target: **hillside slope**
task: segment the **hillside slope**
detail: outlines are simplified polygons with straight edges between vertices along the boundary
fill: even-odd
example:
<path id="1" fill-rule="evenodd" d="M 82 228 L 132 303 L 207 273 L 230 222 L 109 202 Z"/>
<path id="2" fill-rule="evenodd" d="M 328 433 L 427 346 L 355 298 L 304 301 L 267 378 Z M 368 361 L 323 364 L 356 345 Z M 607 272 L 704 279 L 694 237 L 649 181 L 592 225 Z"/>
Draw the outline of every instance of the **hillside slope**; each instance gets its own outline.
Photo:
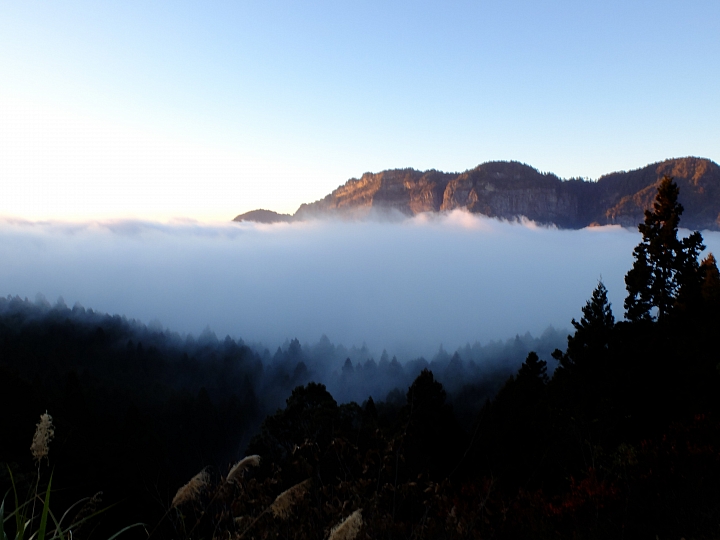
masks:
<path id="1" fill-rule="evenodd" d="M 650 207 L 660 181 L 664 175 L 673 176 L 680 189 L 680 200 L 685 208 L 682 224 L 691 229 L 720 230 L 720 166 L 711 160 L 694 157 L 665 160 L 636 170 L 610 173 L 595 181 L 576 179 L 564 180 L 551 173 L 542 173 L 528 165 L 517 162 L 489 162 L 462 173 L 446 173 L 434 170 L 397 169 L 365 174 L 360 178 L 350 180 L 322 199 L 312 203 L 300 205 L 293 219 L 306 219 L 326 217 L 359 218 L 374 212 L 397 212 L 409 216 L 424 212 L 441 212 L 464 208 L 473 213 L 505 219 L 525 217 L 540 223 L 555 225 L 562 228 L 580 228 L 592 225 L 617 224 L 633 228 L 642 220 L 644 210 Z"/>

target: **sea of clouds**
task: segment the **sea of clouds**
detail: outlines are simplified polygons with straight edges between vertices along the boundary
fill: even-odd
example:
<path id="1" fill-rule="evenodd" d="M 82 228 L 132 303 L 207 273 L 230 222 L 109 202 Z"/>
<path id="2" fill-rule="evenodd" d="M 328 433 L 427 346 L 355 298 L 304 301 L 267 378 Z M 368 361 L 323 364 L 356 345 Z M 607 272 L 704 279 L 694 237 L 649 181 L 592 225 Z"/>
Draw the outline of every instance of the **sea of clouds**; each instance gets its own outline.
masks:
<path id="1" fill-rule="evenodd" d="M 227 335 L 274 349 L 288 339 L 297 338 L 303 343 L 316 343 L 322 335 L 348 347 L 366 345 L 372 352 L 385 350 L 402 358 L 433 355 L 440 345 L 451 351 L 467 343 L 496 341 L 527 332 L 539 335 L 549 326 L 569 328 L 601 278 L 608 288 L 616 318 L 623 318 L 624 276 L 632 264 L 632 250 L 641 238 L 636 231 L 614 227 L 598 227 L 574 231 L 543 227 L 530 222 L 505 222 L 457 211 L 444 215 L 422 215 L 404 220 L 318 221 L 269 225 L 246 223 L 203 224 L 188 222 L 164 223 L 129 221 L 79 223 L 0 221 L 0 294 L 33 298 L 42 294 L 52 303 L 60 296 L 70 307 L 77 302 L 96 311 L 118 314 L 196 336 L 208 328 L 221 338 Z M 720 233 L 703 233 L 710 250 L 720 254 Z"/>

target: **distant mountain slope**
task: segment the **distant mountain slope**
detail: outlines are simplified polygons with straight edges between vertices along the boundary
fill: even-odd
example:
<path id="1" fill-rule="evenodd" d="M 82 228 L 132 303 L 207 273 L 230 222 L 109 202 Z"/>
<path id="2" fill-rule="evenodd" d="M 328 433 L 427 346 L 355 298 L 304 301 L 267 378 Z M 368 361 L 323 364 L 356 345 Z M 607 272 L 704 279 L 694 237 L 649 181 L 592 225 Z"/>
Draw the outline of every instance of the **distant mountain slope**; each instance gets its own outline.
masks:
<path id="1" fill-rule="evenodd" d="M 605 223 L 616 223 L 626 226 L 634 226 L 643 219 L 643 211 L 651 205 L 654 199 L 659 180 L 666 175 L 674 178 L 680 189 L 679 198 L 685 209 L 681 223 L 686 228 L 720 230 L 720 166 L 715 162 L 705 159 L 689 157 L 668 160 L 633 171 L 614 173 L 601 177 L 598 181 L 602 198 L 598 203 L 601 207 Z"/>
<path id="2" fill-rule="evenodd" d="M 263 209 L 259 209 L 240 214 L 232 220 L 238 222 L 245 221 L 249 221 L 262 223 L 266 223 L 289 222 L 294 220 L 294 216 L 287 214 L 280 214 L 273 211 Z"/>
<path id="3" fill-rule="evenodd" d="M 565 182 L 552 174 L 542 174 L 532 167 L 515 162 L 491 162 L 479 166 L 452 179 L 445 188 L 441 210 L 449 211 L 463 207 L 471 212 L 494 217 L 510 219 L 523 216 L 538 222 L 555 224 L 561 227 L 583 227 L 582 199 L 576 188 L 583 184 L 573 181 Z"/>
<path id="4" fill-rule="evenodd" d="M 538 222 L 565 228 L 580 228 L 595 224 L 618 224 L 634 228 L 643 218 L 643 211 L 652 204 L 658 182 L 665 175 L 673 176 L 680 188 L 680 201 L 685 207 L 682 225 L 694 229 L 720 229 L 720 165 L 704 158 L 686 157 L 656 163 L 633 171 L 611 173 L 594 182 L 576 179 L 563 180 L 551 173 L 543 173 L 520 162 L 488 162 L 463 173 L 445 173 L 433 170 L 423 172 L 412 169 L 403 169 L 364 174 L 360 179 L 351 179 L 321 200 L 300 206 L 294 216 L 295 220 L 322 217 L 363 217 L 371 211 L 396 211 L 409 216 L 424 212 L 438 212 L 462 209 L 492 217 L 514 219 L 523 216 Z"/>

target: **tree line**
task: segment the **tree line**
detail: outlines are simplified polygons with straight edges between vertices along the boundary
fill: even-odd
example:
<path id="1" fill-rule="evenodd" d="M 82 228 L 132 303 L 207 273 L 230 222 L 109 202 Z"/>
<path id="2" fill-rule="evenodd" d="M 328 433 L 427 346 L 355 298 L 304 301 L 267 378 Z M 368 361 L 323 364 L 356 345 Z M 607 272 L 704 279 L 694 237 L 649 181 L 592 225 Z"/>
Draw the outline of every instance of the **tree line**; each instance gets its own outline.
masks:
<path id="1" fill-rule="evenodd" d="M 124 510 L 107 516 L 97 531 L 118 529 L 118 522 L 144 521 L 153 536 L 183 538 L 328 538 L 333 527 L 354 515 L 354 532 L 372 538 L 608 538 L 711 538 L 720 535 L 720 435 L 716 328 L 720 320 L 720 277 L 714 256 L 698 259 L 704 247 L 699 232 L 681 239 L 677 229 L 682 211 L 674 181 L 664 178 L 639 230 L 642 236 L 626 279 L 625 320 L 615 321 L 603 283 L 594 290 L 564 347 L 549 354 L 530 352 L 514 374 L 498 372 L 490 386 L 477 383 L 448 393 L 428 362 L 405 390 L 392 391 L 386 398 L 338 403 L 326 385 L 313 380 L 306 363 L 282 357 L 303 352 L 289 347 L 268 364 L 261 353 L 233 340 L 184 343 L 157 333 L 129 333 L 132 324 L 117 317 L 80 326 L 58 312 L 52 323 L 33 321 L 33 310 L 13 309 L 0 318 L 0 403 L 17 414 L 0 416 L 0 432 L 4 434 L 0 457 L 29 487 L 35 470 L 26 449 L 38 411 L 53 410 L 57 436 L 50 457 L 56 468 L 54 484 L 67 486 L 66 501 L 101 489 Z M 286 403 L 273 412 L 262 391 L 276 399 L 285 391 Z M 244 455 L 253 456 L 253 466 L 242 470 L 230 466 Z M 352 361 L 337 376 L 357 374 Z M 142 345 L 126 337 L 143 335 Z"/>
<path id="2" fill-rule="evenodd" d="M 111 316 L 75 305 L 71 309 L 61 300 L 53 306 L 41 297 L 33 302 L 17 297 L 0 298 L 0 407 L 12 414 L 0 415 L 0 489 L 4 494 L 11 486 L 9 469 L 25 493 L 32 486 L 37 472 L 27 447 L 39 415 L 49 410 L 57 426 L 51 457 L 56 485 L 64 488 L 53 500 L 60 506 L 72 504 L 81 497 L 102 491 L 106 503 L 122 502 L 123 511 L 116 520 L 150 523 L 157 521 L 171 502 L 177 486 L 202 466 L 220 467 L 239 458 L 266 416 L 282 406 L 295 387 L 320 380 L 345 402 L 372 396 L 396 409 L 402 407 L 405 389 L 424 368 L 433 369 L 454 392 L 456 413 L 468 425 L 487 398 L 495 394 L 507 376 L 521 363 L 528 350 L 539 347 L 549 351 L 558 340 L 560 332 L 550 329 L 537 339 L 527 335 L 484 345 L 469 345 L 452 355 L 441 349 L 429 362 L 422 358 L 403 363 L 383 352 L 377 363 L 368 350 L 333 345 L 326 337 L 316 344 L 303 346 L 296 340 L 289 341 L 274 353 L 230 338 L 219 339 L 209 330 L 197 337 L 183 336 L 119 316 Z M 113 530 L 113 513 L 104 518 L 108 530 Z"/>
<path id="3" fill-rule="evenodd" d="M 626 276 L 625 320 L 616 322 L 602 282 L 592 293 L 564 348 L 551 354 L 556 368 L 550 377 L 547 362 L 531 351 L 520 368 L 480 410 L 469 430 L 459 425 L 443 387 L 427 368 L 410 385 L 400 408 L 377 402 L 338 404 L 322 384 L 311 383 L 295 389 L 283 409 L 266 418 L 247 450 L 263 461 L 228 490 L 222 473 L 197 497 L 174 509 L 175 533 L 225 531 L 236 537 L 271 538 L 327 538 L 334 524 L 362 512 L 361 534 L 374 538 L 716 538 L 720 532 L 720 438 L 717 339 L 715 331 L 719 322 L 720 276 L 713 256 L 698 260 L 703 247 L 699 232 L 680 239 L 677 231 L 682 207 L 677 201 L 677 186 L 667 177 L 660 184 L 653 208 L 646 212 L 633 266 Z M 265 513 L 292 486 L 302 486 L 305 494 L 295 500 L 296 510 L 279 519 Z"/>

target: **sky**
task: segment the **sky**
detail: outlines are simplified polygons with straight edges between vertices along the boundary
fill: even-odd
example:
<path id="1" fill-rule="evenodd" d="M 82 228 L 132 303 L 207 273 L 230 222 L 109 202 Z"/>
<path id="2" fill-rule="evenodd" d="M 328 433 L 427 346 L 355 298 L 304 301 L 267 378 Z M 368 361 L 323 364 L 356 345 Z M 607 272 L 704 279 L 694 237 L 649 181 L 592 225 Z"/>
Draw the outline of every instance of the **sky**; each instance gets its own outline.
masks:
<path id="1" fill-rule="evenodd" d="M 517 160 L 562 177 L 596 178 L 612 171 L 634 169 L 663 159 L 693 155 L 720 161 L 720 32 L 720 3 L 715 0 L 491 1 L 264 1 L 252 2 L 118 1 L 0 2 L 0 216 L 14 219 L 79 221 L 117 219 L 222 222 L 256 207 L 291 213 L 302 203 L 317 200 L 353 176 L 400 167 L 462 171 L 491 160 Z"/>

